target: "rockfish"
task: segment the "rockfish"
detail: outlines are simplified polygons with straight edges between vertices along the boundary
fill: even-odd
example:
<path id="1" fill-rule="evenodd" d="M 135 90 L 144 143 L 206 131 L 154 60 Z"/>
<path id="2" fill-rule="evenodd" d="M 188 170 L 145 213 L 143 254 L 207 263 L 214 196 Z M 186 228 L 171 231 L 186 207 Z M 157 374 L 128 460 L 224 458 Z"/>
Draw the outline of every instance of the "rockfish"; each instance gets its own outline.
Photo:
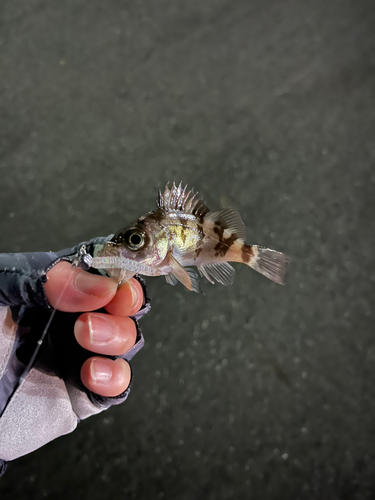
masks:
<path id="1" fill-rule="evenodd" d="M 182 188 L 181 183 L 177 187 L 174 182 L 170 190 L 168 184 L 162 194 L 159 190 L 157 210 L 149 212 L 128 226 L 120 230 L 104 246 L 97 250 L 93 260 L 93 267 L 104 269 L 109 275 L 121 282 L 127 281 L 135 274 L 154 276 L 164 275 L 168 284 L 175 285 L 180 282 L 191 291 L 200 292 L 198 273 L 212 283 L 218 282 L 224 285 L 233 284 L 235 269 L 227 262 L 237 262 L 245 264 L 277 283 L 282 284 L 288 257 L 282 253 L 256 245 L 245 244 L 246 228 L 239 214 L 233 207 L 214 212 L 210 211 L 202 199 L 186 186 Z M 198 272 L 191 267 L 197 267 Z"/>

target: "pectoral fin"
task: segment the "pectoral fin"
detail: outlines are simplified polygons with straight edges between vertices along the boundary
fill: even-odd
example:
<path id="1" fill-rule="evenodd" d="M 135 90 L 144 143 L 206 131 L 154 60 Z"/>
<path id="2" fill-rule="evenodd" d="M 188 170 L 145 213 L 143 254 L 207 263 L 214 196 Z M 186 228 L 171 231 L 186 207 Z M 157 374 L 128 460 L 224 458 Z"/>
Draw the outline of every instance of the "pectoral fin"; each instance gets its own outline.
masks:
<path id="1" fill-rule="evenodd" d="M 171 255 L 169 257 L 169 265 L 171 269 L 170 275 L 171 274 L 172 275 L 178 280 L 187 288 L 191 291 L 193 291 L 193 287 L 191 279 L 188 273 L 178 261 Z"/>

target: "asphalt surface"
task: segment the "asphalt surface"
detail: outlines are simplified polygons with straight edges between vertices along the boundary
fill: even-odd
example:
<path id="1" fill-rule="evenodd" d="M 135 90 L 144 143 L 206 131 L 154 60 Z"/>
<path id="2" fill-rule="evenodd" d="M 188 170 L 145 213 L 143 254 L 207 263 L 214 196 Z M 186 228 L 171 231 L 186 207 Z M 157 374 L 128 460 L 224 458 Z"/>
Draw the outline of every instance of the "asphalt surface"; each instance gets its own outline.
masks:
<path id="1" fill-rule="evenodd" d="M 154 308 L 142 323 L 147 345 L 134 360 L 135 384 L 128 402 L 81 423 L 76 431 L 11 464 L 0 484 L 0 499 L 8 499 L 197 499 L 375 499 L 375 336 L 374 332 L 375 86 L 375 3 L 371 0 L 262 1 L 222 0 L 97 1 L 2 0 L 0 7 L 0 112 L 1 234 L 0 251 L 58 250 L 97 235 L 106 235 L 153 208 L 158 188 L 170 180 L 182 180 L 199 189 L 212 209 L 232 204 L 240 211 L 248 228 L 248 241 L 280 250 L 293 257 L 284 288 L 240 265 L 232 288 L 204 284 L 205 296 L 168 286 L 162 277 L 148 280 Z"/>

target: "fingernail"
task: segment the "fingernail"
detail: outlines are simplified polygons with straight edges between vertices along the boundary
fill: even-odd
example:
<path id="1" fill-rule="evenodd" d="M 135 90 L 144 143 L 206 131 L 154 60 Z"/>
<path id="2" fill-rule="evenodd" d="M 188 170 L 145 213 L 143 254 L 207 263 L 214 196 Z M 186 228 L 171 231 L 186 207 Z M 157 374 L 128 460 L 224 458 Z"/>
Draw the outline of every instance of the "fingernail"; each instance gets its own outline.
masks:
<path id="1" fill-rule="evenodd" d="M 88 314 L 88 324 L 90 340 L 92 344 L 100 345 L 110 341 L 113 336 L 114 329 L 112 323 L 104 318 L 96 315 Z"/>
<path id="2" fill-rule="evenodd" d="M 128 283 L 130 288 L 131 294 L 131 307 L 134 307 L 137 303 L 139 299 L 139 293 L 138 289 L 135 284 L 131 281 Z"/>
<path id="3" fill-rule="evenodd" d="M 111 293 L 116 285 L 113 281 L 103 277 L 99 276 L 93 275 L 87 272 L 81 272 L 76 275 L 74 283 L 74 287 L 80 292 L 97 297 L 102 297 Z"/>
<path id="4" fill-rule="evenodd" d="M 90 374 L 94 383 L 107 383 L 111 379 L 112 375 L 112 369 L 108 361 L 98 358 L 92 360 L 90 367 Z"/>

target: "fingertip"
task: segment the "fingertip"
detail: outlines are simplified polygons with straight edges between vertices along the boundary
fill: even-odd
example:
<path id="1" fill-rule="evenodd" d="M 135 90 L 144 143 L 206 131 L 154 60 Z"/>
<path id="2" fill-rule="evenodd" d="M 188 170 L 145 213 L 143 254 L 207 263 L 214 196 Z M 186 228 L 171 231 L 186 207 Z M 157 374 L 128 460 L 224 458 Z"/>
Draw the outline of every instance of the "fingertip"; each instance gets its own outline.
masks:
<path id="1" fill-rule="evenodd" d="M 69 262 L 61 261 L 50 269 L 47 274 L 47 281 L 44 285 L 47 299 L 51 306 L 65 312 L 74 312 L 98 309 L 105 306 L 113 297 L 116 293 L 117 289 L 117 283 L 112 279 L 102 276 L 94 275 L 80 269 L 73 267 Z"/>
<path id="2" fill-rule="evenodd" d="M 141 285 L 135 278 L 131 278 L 128 282 L 124 283 L 119 287 L 115 296 L 104 308 L 111 314 L 119 316 L 132 316 L 138 312 L 144 303 L 144 293 Z"/>
<path id="3" fill-rule="evenodd" d="M 122 317 L 99 313 L 83 313 L 77 320 L 74 326 L 74 334 L 77 341 L 84 349 L 100 354 L 120 356 L 131 349 L 135 344 L 137 336 L 137 329 L 133 320 L 128 317 Z"/>
<path id="4" fill-rule="evenodd" d="M 104 357 L 97 356 L 88 359 L 83 364 L 81 370 L 81 378 L 82 382 L 90 391 L 105 397 L 114 397 L 124 392 L 129 386 L 131 378 L 131 371 L 130 366 L 125 360 L 121 359 L 112 360 Z"/>

